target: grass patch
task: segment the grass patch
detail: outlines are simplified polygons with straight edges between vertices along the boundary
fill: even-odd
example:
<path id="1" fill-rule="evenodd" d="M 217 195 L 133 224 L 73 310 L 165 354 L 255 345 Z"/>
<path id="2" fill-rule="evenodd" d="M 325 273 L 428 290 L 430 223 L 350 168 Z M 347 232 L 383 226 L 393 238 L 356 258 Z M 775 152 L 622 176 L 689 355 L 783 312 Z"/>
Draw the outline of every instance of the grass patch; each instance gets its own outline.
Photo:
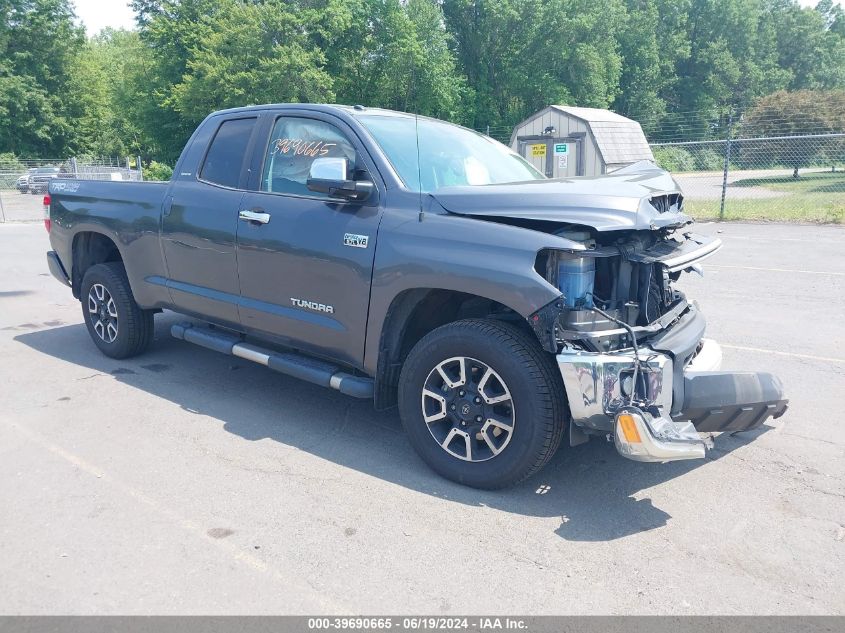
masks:
<path id="1" fill-rule="evenodd" d="M 790 175 L 738 180 L 729 186 L 725 206 L 724 220 L 744 220 L 845 224 L 845 172 L 814 172 L 794 178 Z M 720 200 L 686 200 L 685 211 L 699 220 L 719 219 Z M 759 199 L 731 197 L 731 188 L 758 188 L 780 193 L 777 197 Z"/>
<path id="2" fill-rule="evenodd" d="M 792 193 L 833 192 L 845 190 L 845 170 L 836 172 L 814 172 L 802 174 L 797 178 L 793 178 L 791 174 L 787 175 L 772 176 L 763 178 L 752 178 L 737 180 L 729 186 L 734 187 L 762 187 L 771 190 Z"/>

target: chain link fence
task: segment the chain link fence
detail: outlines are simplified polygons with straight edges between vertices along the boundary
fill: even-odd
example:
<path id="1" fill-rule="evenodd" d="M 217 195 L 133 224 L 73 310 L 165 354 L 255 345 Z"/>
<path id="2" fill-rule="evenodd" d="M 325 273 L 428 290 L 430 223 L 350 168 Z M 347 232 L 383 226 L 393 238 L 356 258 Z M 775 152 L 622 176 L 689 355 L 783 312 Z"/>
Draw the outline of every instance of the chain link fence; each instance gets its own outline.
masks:
<path id="1" fill-rule="evenodd" d="M 651 143 L 652 150 L 658 164 L 672 172 L 684 192 L 686 211 L 699 218 L 841 222 L 845 219 L 845 133 L 818 134 L 739 138 L 705 141 Z"/>
<path id="2" fill-rule="evenodd" d="M 49 180 L 56 178 L 73 178 L 87 180 L 139 181 L 143 179 L 142 172 L 138 167 L 141 163 L 139 158 L 134 159 L 118 157 L 76 157 L 65 159 L 51 159 L 17 158 L 6 155 L 0 157 L 0 222 L 21 221 L 37 221 L 43 217 L 43 197 Z"/>
<path id="3" fill-rule="evenodd" d="M 798 114 L 749 122 L 724 114 L 717 116 L 696 112 L 665 116 L 658 121 L 651 118 L 630 116 L 641 122 L 657 163 L 672 172 L 684 192 L 686 210 L 698 219 L 773 220 L 845 223 L 845 120 L 832 126 L 802 117 Z M 139 159 L 78 157 L 67 159 L 19 159 L 0 156 L 0 221 L 36 221 L 43 216 L 42 187 L 29 187 L 39 170 L 50 177 L 101 180 L 143 180 Z M 479 131 L 506 144 L 510 142 L 512 127 L 487 126 Z"/>
<path id="4" fill-rule="evenodd" d="M 815 222 L 845 223 L 845 117 L 831 117 L 827 122 L 797 110 L 766 116 L 744 117 L 728 112 L 696 112 L 688 113 L 628 115 L 641 123 L 657 163 L 672 173 L 684 192 L 686 211 L 700 219 L 808 221 Z M 479 131 L 507 145 L 513 128 L 499 125 L 482 127 Z"/>

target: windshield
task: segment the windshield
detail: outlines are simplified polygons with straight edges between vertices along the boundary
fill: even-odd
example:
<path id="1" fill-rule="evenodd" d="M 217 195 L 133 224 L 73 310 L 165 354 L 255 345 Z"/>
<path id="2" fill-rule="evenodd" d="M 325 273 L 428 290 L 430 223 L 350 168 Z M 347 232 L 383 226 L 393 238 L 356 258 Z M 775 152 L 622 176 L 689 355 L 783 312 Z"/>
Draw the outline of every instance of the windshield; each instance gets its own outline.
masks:
<path id="1" fill-rule="evenodd" d="M 34 173 L 41 174 L 48 174 L 57 173 L 60 171 L 59 168 L 55 167 L 47 167 L 45 168 L 37 168 Z"/>
<path id="2" fill-rule="evenodd" d="M 546 178 L 525 160 L 500 143 L 483 135 L 452 124 L 421 118 L 416 123 L 413 117 L 401 116 L 372 115 L 357 117 L 376 140 L 408 188 L 428 193 L 447 186 L 497 184 L 542 179 Z M 417 126 L 419 133 L 419 165 L 417 149 Z"/>

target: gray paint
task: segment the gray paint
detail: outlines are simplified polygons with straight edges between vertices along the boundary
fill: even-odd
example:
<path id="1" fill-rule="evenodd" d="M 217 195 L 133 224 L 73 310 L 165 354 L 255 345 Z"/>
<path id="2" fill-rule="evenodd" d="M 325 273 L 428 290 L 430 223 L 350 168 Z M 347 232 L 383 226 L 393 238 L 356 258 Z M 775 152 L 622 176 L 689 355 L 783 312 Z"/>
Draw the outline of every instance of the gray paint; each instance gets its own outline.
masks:
<path id="1" fill-rule="evenodd" d="M 160 239 L 160 209 L 169 187 L 167 183 L 135 182 L 78 181 L 79 186 L 76 191 L 57 191 L 51 187 L 52 204 L 51 209 L 52 228 L 49 240 L 71 278 L 75 278 L 74 263 L 72 253 L 74 238 L 81 233 L 90 232 L 106 236 L 114 242 L 123 256 L 127 275 L 138 303 L 151 308 L 167 307 L 172 304 L 169 293 L 166 289 L 144 281 L 147 276 L 167 276 Z"/>
<path id="2" fill-rule="evenodd" d="M 658 226 L 680 226 L 693 221 L 683 213 L 659 213 L 648 201 L 652 196 L 680 191 L 673 178 L 666 172 L 650 163 L 642 162 L 603 176 L 572 179 L 540 180 L 524 183 L 493 185 L 478 187 L 451 187 L 438 190 L 433 195 L 444 208 L 455 213 L 477 216 L 514 218 L 578 224 L 591 227 L 599 231 L 627 229 L 649 229 Z"/>
<path id="3" fill-rule="evenodd" d="M 478 220 L 473 214 L 579 222 L 604 230 L 686 222 L 685 216 L 655 217 L 646 205 L 649 194 L 677 189 L 669 175 L 650 166 L 599 180 L 445 189 L 423 198 L 406 189 L 350 108 L 330 106 L 271 105 L 213 113 L 198 128 L 182 153 L 171 184 L 80 181 L 53 192 L 51 242 L 66 269 L 71 270 L 73 237 L 82 231 L 97 231 L 113 240 L 122 256 L 136 300 L 144 308 L 170 308 L 376 374 L 381 333 L 392 304 L 410 289 L 441 289 L 459 291 L 493 300 L 526 317 L 559 297 L 559 292 L 533 269 L 538 250 L 545 248 L 577 250 L 581 245 L 544 232 Z M 329 120 L 346 132 L 360 151 L 377 191 L 368 203 L 334 202 L 304 196 L 258 193 L 261 160 L 275 116 L 287 114 Z M 240 189 L 227 189 L 197 180 L 196 172 L 212 134 L 223 120 L 257 114 L 261 122 L 255 128 L 252 153 L 244 162 Z M 241 209 L 261 209 L 271 216 L 267 225 L 255 226 L 236 219 Z M 317 313 L 291 305 L 291 297 L 333 305 L 333 314 Z M 344 233 L 367 234 L 371 242 L 366 250 L 343 245 Z"/>

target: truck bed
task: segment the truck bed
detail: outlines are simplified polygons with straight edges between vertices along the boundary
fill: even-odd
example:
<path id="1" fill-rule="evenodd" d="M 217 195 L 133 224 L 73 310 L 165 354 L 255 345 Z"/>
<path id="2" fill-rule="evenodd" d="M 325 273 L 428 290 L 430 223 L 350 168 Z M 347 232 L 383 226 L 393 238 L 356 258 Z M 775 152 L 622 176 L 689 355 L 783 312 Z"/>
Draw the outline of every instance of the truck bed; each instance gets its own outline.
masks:
<path id="1" fill-rule="evenodd" d="M 122 221 L 139 216 L 157 216 L 170 182 L 81 180 L 58 178 L 50 184 L 50 194 L 54 205 L 54 219 L 59 219 L 63 214 L 121 218 Z"/>
<path id="2" fill-rule="evenodd" d="M 55 179 L 50 183 L 51 211 L 51 242 L 69 278 L 73 280 L 73 241 L 76 236 L 87 232 L 105 235 L 127 253 L 126 270 L 132 284 L 139 304 L 149 307 L 159 306 L 162 298 L 155 292 L 148 292 L 145 278 L 152 274 L 163 274 L 159 238 L 161 207 L 170 186 L 170 182 L 101 181 L 66 179 Z"/>

